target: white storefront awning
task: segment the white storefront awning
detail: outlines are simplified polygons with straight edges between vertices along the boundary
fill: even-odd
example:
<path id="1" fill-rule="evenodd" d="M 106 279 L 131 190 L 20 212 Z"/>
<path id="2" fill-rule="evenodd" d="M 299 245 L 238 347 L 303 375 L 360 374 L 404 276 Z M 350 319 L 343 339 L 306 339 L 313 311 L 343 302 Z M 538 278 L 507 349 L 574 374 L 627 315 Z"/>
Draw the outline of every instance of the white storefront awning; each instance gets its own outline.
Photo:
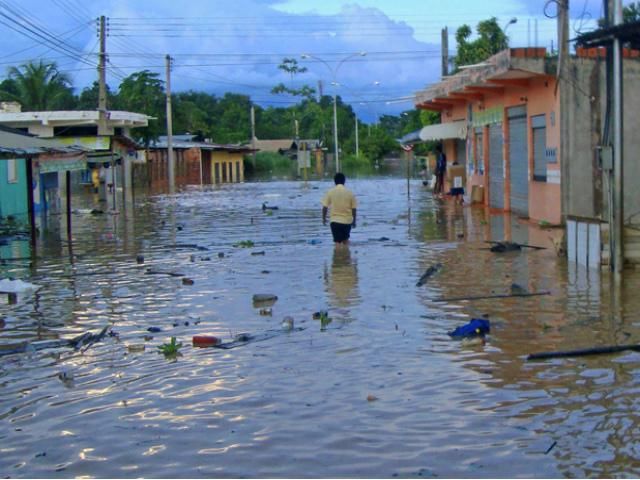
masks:
<path id="1" fill-rule="evenodd" d="M 419 137 L 421 141 L 428 141 L 450 139 L 465 139 L 467 136 L 467 126 L 465 120 L 457 121 L 446 123 L 431 125 L 424 127 L 420 130 Z"/>

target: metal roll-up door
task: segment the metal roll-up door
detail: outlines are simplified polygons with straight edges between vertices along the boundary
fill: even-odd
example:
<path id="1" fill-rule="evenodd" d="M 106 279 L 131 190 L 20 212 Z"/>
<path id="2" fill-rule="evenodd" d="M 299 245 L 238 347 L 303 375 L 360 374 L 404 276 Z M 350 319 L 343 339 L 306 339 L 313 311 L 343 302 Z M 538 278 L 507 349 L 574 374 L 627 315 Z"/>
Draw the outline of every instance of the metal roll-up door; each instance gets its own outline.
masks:
<path id="1" fill-rule="evenodd" d="M 523 215 L 528 216 L 529 212 L 528 204 L 529 196 L 529 174 L 527 138 L 527 127 L 526 106 L 508 108 L 509 129 L 510 193 L 511 211 Z"/>
<path id="2" fill-rule="evenodd" d="M 533 144 L 534 169 L 533 174 L 533 180 L 535 181 L 546 182 L 547 172 L 546 166 L 547 161 L 546 156 L 546 131 L 545 114 L 531 117 L 532 124 Z"/>
<path id="3" fill-rule="evenodd" d="M 495 208 L 504 208 L 504 170 L 502 150 L 503 143 L 502 140 L 502 124 L 499 123 L 490 125 L 489 132 L 489 182 L 490 196 L 489 194 L 490 207 Z"/>

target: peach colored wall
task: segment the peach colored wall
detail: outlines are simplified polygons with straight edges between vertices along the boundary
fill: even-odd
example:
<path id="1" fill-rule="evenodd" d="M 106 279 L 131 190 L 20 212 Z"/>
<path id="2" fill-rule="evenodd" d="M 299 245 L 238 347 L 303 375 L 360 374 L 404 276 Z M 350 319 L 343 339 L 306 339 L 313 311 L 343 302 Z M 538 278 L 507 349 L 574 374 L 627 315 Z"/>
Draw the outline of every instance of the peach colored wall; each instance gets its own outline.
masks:
<path id="1" fill-rule="evenodd" d="M 533 181 L 533 154 L 531 116 L 545 114 L 546 126 L 546 146 L 557 150 L 557 159 L 560 160 L 560 140 L 559 101 L 555 93 L 555 79 L 551 77 L 536 77 L 529 80 L 528 86 L 508 86 L 496 94 L 485 94 L 483 102 L 475 101 L 472 105 L 474 113 L 479 113 L 482 109 L 503 108 L 503 156 L 505 163 L 504 205 L 506 210 L 510 208 L 510 162 L 508 157 L 509 147 L 509 134 L 507 108 L 523 105 L 527 105 L 528 144 L 529 160 L 529 217 L 534 220 L 544 220 L 554 223 L 561 223 L 560 185 L 556 183 Z M 482 148 L 485 166 L 485 175 L 472 174 L 467 180 L 467 193 L 470 194 L 472 186 L 481 184 L 484 188 L 484 204 L 488 205 L 489 194 L 488 170 L 489 148 L 488 128 L 486 126 L 483 130 L 483 141 L 481 146 L 475 145 L 475 131 L 471 136 L 475 148 Z M 466 118 L 466 105 L 457 103 L 450 113 L 443 116 L 443 121 L 448 122 Z M 445 141 L 445 152 L 450 160 L 455 157 L 455 141 Z M 548 170 L 560 170 L 560 164 L 550 164 Z"/>

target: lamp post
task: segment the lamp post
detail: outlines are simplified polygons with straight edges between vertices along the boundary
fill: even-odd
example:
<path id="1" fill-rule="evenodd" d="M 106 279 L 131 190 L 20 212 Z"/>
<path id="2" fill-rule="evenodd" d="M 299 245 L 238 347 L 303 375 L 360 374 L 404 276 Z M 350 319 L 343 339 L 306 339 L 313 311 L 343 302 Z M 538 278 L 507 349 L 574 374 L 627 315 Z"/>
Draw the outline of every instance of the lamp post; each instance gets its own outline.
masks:
<path id="1" fill-rule="evenodd" d="M 503 28 L 502 30 L 505 36 L 507 36 L 507 35 L 506 34 L 508 27 L 513 24 L 517 23 L 518 19 L 516 17 L 512 17 L 509 21 Z M 507 47 L 508 45 L 508 36 L 507 39 Z"/>
<path id="2" fill-rule="evenodd" d="M 337 74 L 340 67 L 349 59 L 359 56 L 366 56 L 366 52 L 362 51 L 362 52 L 355 53 L 348 56 L 339 61 L 335 67 L 331 67 L 329 63 L 323 59 L 310 54 L 302 54 L 301 59 L 313 59 L 322 63 L 329 69 L 332 77 L 332 84 L 334 88 L 333 102 L 334 152 L 336 169 L 336 173 L 340 171 L 338 140 L 337 109 Z"/>

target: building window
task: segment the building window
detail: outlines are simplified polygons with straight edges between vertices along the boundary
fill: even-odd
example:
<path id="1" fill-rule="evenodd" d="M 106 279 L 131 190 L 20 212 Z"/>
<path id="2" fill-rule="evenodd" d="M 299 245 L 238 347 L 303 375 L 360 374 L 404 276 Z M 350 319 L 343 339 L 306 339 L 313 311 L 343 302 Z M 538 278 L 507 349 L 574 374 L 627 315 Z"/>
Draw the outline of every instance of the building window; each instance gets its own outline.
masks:
<path id="1" fill-rule="evenodd" d="M 15 159 L 10 159 L 7 163 L 7 183 L 17 183 L 18 181 L 17 166 L 17 160 Z"/>

